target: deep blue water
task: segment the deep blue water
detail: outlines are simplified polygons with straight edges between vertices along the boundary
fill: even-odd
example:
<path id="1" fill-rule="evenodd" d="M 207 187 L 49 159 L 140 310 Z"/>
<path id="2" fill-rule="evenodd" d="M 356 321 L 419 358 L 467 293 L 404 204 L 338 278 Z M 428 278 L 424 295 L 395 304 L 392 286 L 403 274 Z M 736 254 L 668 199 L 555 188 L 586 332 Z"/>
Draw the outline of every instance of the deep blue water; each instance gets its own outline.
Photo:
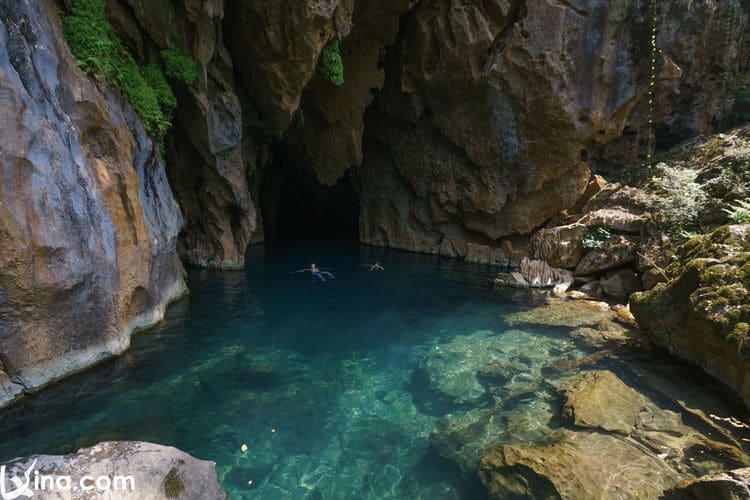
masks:
<path id="1" fill-rule="evenodd" d="M 429 256 L 344 245 L 312 246 L 293 245 L 270 250 L 253 246 L 248 255 L 249 269 L 239 272 L 189 271 L 190 295 L 170 307 L 165 322 L 134 337 L 132 348 L 126 355 L 71 378 L 26 400 L 22 406 L 0 417 L 0 461 L 33 453 L 67 453 L 103 440 L 126 439 L 151 441 L 175 446 L 203 459 L 215 460 L 222 484 L 235 498 L 482 498 L 476 474 L 463 474 L 454 463 L 438 456 L 428 440 L 439 418 L 488 405 L 473 371 L 461 371 L 490 352 L 524 362 L 531 374 L 553 359 L 580 352 L 577 346 L 557 329 L 526 331 L 506 327 L 501 318 L 519 306 L 498 296 L 490 285 L 495 269 Z M 512 402 L 505 424 L 521 439 L 533 440 L 539 429 L 553 426 L 556 401 L 543 386 Z M 292 272 L 311 263 L 334 268 L 336 279 L 323 283 Z M 385 272 L 371 272 L 361 265 L 379 260 L 385 265 Z M 531 375 L 521 373 L 507 385 L 522 384 Z M 442 394 L 429 384 L 441 385 Z"/>

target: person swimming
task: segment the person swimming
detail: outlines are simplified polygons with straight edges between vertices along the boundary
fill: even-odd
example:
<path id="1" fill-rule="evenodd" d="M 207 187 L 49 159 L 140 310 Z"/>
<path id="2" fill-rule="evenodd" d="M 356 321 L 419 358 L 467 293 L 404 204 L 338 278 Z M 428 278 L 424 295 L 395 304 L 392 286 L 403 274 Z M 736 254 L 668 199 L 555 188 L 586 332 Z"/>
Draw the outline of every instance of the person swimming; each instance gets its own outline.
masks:
<path id="1" fill-rule="evenodd" d="M 324 277 L 335 278 L 335 276 L 328 270 L 317 267 L 315 263 L 312 263 L 309 268 L 299 270 L 292 273 L 299 273 L 310 272 L 313 278 L 317 278 L 325 282 L 328 280 Z"/>
<path id="2" fill-rule="evenodd" d="M 384 268 L 380 262 L 375 262 L 375 263 L 369 266 L 369 270 L 372 271 L 384 271 Z"/>

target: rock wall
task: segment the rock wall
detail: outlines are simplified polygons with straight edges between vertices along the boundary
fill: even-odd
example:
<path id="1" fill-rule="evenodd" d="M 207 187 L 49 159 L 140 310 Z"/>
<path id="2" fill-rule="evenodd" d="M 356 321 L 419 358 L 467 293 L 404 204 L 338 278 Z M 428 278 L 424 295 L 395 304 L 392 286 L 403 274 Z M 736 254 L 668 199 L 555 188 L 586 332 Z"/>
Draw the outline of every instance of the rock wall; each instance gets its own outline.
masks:
<path id="1" fill-rule="evenodd" d="M 227 269 L 244 268 L 244 253 L 258 225 L 255 208 L 248 181 L 248 171 L 253 171 L 257 158 L 264 155 L 262 142 L 248 146 L 245 140 L 247 126 L 252 128 L 253 109 L 244 111 L 235 83 L 233 62 L 224 44 L 223 23 L 225 16 L 223 0 L 208 1 L 194 0 L 180 1 L 108 0 L 109 16 L 121 39 L 129 43 L 132 52 L 142 57 L 149 51 L 176 47 L 193 58 L 199 67 L 199 80 L 193 85 L 172 81 L 179 104 L 174 119 L 174 127 L 168 139 L 167 158 L 169 179 L 186 220 L 185 229 L 180 239 L 179 252 L 187 262 L 199 266 Z"/>
<path id="2" fill-rule="evenodd" d="M 164 163 L 131 109 L 113 92 L 95 87 L 94 82 L 80 72 L 63 39 L 56 5 L 50 0 L 27 2 L 3 0 L 0 5 L 0 206 L 0 406 L 9 403 L 23 391 L 30 391 L 127 349 L 131 333 L 160 319 L 168 302 L 185 292 L 183 270 L 176 251 L 177 236 L 184 221 L 167 181 Z"/>
<path id="3" fill-rule="evenodd" d="M 654 18 L 649 16 L 649 3 L 629 0 L 564 2 L 537 0 L 464 4 L 446 0 L 418 3 L 405 18 L 399 38 L 387 57 L 385 85 L 366 115 L 363 163 L 354 169 L 361 200 L 360 240 L 365 243 L 465 257 L 469 243 L 495 245 L 506 236 L 531 233 L 553 216 L 573 207 L 589 181 L 589 157 L 596 146 L 616 142 L 623 132 L 644 131 L 648 114 L 646 94 L 650 78 L 650 39 Z M 721 89 L 737 84 L 733 76 L 747 66 L 743 51 L 747 18 L 738 1 L 729 3 L 667 1 L 658 3 L 656 81 L 658 85 L 655 120 L 669 126 L 682 119 L 692 133 L 703 132 L 722 109 Z M 627 143 L 631 163 L 645 152 L 643 137 L 639 143 Z M 616 145 L 595 159 L 605 163 L 623 152 Z"/>
<path id="4" fill-rule="evenodd" d="M 530 235 L 560 213 L 575 208 L 590 181 L 591 170 L 611 170 L 643 159 L 648 141 L 648 118 L 652 115 L 661 143 L 669 140 L 661 131 L 670 130 L 680 137 L 702 133 L 731 106 L 732 95 L 748 68 L 750 38 L 745 35 L 748 17 L 739 0 L 726 2 L 670 0 L 656 3 L 656 18 L 648 0 L 597 1 L 491 0 L 466 5 L 453 0 L 368 2 L 353 0 L 220 1 L 109 0 L 113 24 L 135 52 L 176 45 L 195 57 L 203 75 L 196 86 L 178 88 L 178 111 L 168 150 L 170 180 L 187 219 L 179 250 L 189 263 L 218 268 L 241 268 L 247 243 L 263 239 L 259 206 L 277 203 L 279 179 L 263 184 L 266 171 L 277 177 L 272 159 L 281 157 L 300 171 L 314 174 L 324 186 L 333 186 L 349 171 L 360 201 L 359 239 L 364 243 L 460 257 L 470 256 L 470 244 L 497 248 L 519 235 Z M 334 85 L 316 70 L 322 47 L 339 38 L 344 66 L 344 85 Z M 651 33 L 656 25 L 656 66 L 651 71 Z M 657 96 L 651 112 L 646 92 L 653 77 Z"/>

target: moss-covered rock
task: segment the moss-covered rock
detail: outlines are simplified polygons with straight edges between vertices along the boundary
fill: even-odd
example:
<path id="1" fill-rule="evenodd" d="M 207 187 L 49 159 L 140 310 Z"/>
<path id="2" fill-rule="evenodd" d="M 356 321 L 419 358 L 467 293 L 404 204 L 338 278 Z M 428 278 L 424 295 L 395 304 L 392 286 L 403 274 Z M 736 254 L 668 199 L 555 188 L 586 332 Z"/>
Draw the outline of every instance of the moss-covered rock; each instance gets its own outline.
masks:
<path id="1" fill-rule="evenodd" d="M 706 371 L 731 387 L 740 395 L 745 403 L 750 406 L 750 377 L 747 339 L 750 329 L 750 224 L 721 227 L 709 234 L 691 239 L 679 248 L 677 258 L 665 271 L 671 280 L 656 284 L 651 290 L 631 296 L 631 309 L 640 325 L 648 330 L 653 340 L 677 355 L 700 366 Z"/>

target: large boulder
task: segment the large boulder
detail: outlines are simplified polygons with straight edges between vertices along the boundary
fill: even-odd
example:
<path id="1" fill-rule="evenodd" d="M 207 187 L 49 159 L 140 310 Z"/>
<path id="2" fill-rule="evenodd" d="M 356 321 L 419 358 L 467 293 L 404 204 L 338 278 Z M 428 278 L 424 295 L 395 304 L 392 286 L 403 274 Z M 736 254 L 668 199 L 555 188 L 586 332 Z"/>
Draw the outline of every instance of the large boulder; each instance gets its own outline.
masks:
<path id="1" fill-rule="evenodd" d="M 750 224 L 722 227 L 707 235 L 697 237 L 684 244 L 678 252 L 678 257 L 665 271 L 670 280 L 656 285 L 650 290 L 631 296 L 631 310 L 639 324 L 647 330 L 654 341 L 679 357 L 694 363 L 733 389 L 746 404 L 750 405 L 750 365 L 748 359 L 748 339 L 750 335 Z"/>
<path id="2" fill-rule="evenodd" d="M 197 459 L 188 454 L 174 448 L 144 442 L 113 441 L 100 443 L 92 447 L 82 449 L 75 453 L 63 456 L 39 455 L 15 459 L 3 465 L 5 474 L 0 480 L 5 482 L 3 492 L 26 492 L 35 499 L 110 498 L 121 500 L 153 499 L 212 500 L 223 500 L 227 497 L 225 491 L 219 486 L 214 463 Z M 41 476 L 52 476 L 56 481 L 54 486 L 44 483 Z M 70 477 L 69 488 L 60 478 Z M 18 479 L 21 483 L 14 483 L 11 479 Z M 22 488 L 29 479 L 28 488 Z M 100 480 L 103 476 L 109 480 Z M 42 487 L 36 489 L 37 483 Z"/>
<path id="3" fill-rule="evenodd" d="M 168 303 L 185 292 L 183 269 L 175 250 L 183 219 L 167 180 L 164 162 L 133 111 L 113 92 L 100 89 L 78 68 L 62 36 L 56 3 L 47 0 L 35 2 L 0 2 L 0 141 L 0 356 L 2 360 L 0 405 L 13 399 L 20 387 L 31 392 L 57 379 L 124 351 L 129 345 L 131 333 L 160 320 Z"/>

